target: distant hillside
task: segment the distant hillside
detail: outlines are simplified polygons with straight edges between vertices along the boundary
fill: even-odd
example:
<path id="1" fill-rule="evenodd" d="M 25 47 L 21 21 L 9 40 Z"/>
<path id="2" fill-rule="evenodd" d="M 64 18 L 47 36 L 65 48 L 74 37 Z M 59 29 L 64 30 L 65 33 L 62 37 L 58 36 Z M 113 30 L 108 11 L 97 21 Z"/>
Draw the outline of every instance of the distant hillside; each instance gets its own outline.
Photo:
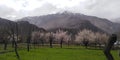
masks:
<path id="1" fill-rule="evenodd" d="M 112 19 L 115 21 L 113 22 L 120 23 L 120 18 Z"/>
<path id="2" fill-rule="evenodd" d="M 8 29 L 7 30 L 7 31 L 11 31 L 10 30 L 12 27 L 15 31 L 16 29 L 15 25 L 17 22 L 18 26 L 18 30 L 19 34 L 25 35 L 29 33 L 28 32 L 31 26 L 32 30 L 37 30 L 46 31 L 42 28 L 40 28 L 34 25 L 29 23 L 30 22 L 24 21 L 22 21 L 14 22 L 6 19 L 0 18 L 0 30 Z"/>
<path id="3" fill-rule="evenodd" d="M 92 16 L 89 16 L 77 13 L 65 12 L 61 13 L 59 13 L 47 15 L 41 16 L 30 17 L 26 17 L 19 20 L 26 21 L 27 21 L 38 26 L 38 27 L 42 27 L 49 30 L 50 29 L 63 28 L 67 28 L 72 29 L 70 28 L 77 29 L 88 28 L 92 30 L 94 29 L 95 32 L 95 30 L 99 31 L 97 30 L 101 31 L 101 30 L 106 32 L 108 33 L 112 33 L 118 31 L 118 30 L 120 27 L 119 25 L 110 21 L 106 19 L 96 17 Z"/>

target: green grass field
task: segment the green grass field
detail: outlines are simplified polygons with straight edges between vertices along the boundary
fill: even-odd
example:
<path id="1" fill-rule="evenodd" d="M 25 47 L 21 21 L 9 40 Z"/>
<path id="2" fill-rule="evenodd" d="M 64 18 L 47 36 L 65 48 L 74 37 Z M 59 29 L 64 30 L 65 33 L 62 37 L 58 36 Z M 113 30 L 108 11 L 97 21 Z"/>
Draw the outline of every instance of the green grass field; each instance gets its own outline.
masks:
<path id="1" fill-rule="evenodd" d="M 87 49 L 86 49 L 83 47 L 78 46 L 74 46 L 66 47 L 65 46 L 62 48 L 57 47 L 53 48 L 45 47 L 35 48 L 35 49 L 33 48 L 29 51 L 31 52 L 26 52 L 28 51 L 24 48 L 25 49 L 19 49 L 19 52 L 18 50 L 20 57 L 20 59 L 23 60 L 106 60 L 106 59 L 102 51 L 102 50 Z M 9 53 L 0 54 L 0 60 L 17 60 L 15 53 L 16 52 L 7 52 Z M 114 50 L 113 52 L 112 50 L 113 57 L 114 55 L 115 60 L 120 60 L 120 57 L 118 55 L 118 51 Z"/>

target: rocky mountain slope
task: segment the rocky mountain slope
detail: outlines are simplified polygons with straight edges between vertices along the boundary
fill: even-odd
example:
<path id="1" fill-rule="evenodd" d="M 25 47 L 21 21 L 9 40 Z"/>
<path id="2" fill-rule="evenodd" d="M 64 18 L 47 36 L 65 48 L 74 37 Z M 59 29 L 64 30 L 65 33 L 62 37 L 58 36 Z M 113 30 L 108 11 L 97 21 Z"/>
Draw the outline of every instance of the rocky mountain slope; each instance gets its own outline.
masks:
<path id="1" fill-rule="evenodd" d="M 52 14 L 41 16 L 27 17 L 26 17 L 18 20 L 27 21 L 38 26 L 38 27 L 42 27 L 46 29 L 50 29 L 63 28 L 67 28 L 72 29 L 70 28 L 77 29 L 88 28 L 94 30 L 92 29 L 97 30 L 101 30 L 108 33 L 113 33 L 119 30 L 120 28 L 119 24 L 114 23 L 106 19 L 96 17 L 92 16 L 89 16 L 78 13 L 65 12 L 61 13 Z"/>

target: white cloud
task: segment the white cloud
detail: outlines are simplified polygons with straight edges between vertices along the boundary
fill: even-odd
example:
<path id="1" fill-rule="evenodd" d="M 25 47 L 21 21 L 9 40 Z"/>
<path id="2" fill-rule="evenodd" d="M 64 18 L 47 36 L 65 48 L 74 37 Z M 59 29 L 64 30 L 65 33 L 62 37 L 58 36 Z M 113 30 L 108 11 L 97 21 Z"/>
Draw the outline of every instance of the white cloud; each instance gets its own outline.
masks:
<path id="1" fill-rule="evenodd" d="M 22 10 L 34 10 L 34 9 L 42 6 L 43 3 L 44 5 L 44 1 L 32 0 L 2 0 L 1 2 L 0 0 L 0 5 L 5 5 L 14 9 L 17 11 Z"/>
<path id="2" fill-rule="evenodd" d="M 9 19 L 15 19 L 24 17 L 29 16 L 36 16 L 49 14 L 61 11 L 67 10 L 72 12 L 83 13 L 83 14 L 96 16 L 109 19 L 119 18 L 120 16 L 120 12 L 119 14 L 120 8 L 119 9 L 120 4 L 120 0 L 0 0 L 0 17 L 3 17 Z"/>
<path id="3" fill-rule="evenodd" d="M 54 5 L 58 8 L 73 7 L 76 6 L 85 2 L 86 1 L 88 0 L 45 0 L 45 1 Z"/>

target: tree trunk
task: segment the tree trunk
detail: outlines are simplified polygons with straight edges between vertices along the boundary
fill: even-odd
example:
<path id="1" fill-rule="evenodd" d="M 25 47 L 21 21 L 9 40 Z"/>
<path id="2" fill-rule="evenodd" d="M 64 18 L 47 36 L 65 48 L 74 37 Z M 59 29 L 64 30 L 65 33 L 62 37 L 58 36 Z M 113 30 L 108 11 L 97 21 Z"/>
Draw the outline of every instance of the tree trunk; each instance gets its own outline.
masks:
<path id="1" fill-rule="evenodd" d="M 27 49 L 28 53 L 30 50 L 30 46 L 31 36 L 32 30 L 31 26 L 29 26 L 29 30 L 27 40 Z"/>
<path id="2" fill-rule="evenodd" d="M 62 38 L 60 42 L 60 46 L 62 49 L 63 40 Z"/>
<path id="3" fill-rule="evenodd" d="M 20 60 L 20 57 L 17 50 L 17 42 L 15 40 L 15 36 L 13 34 L 13 41 L 14 45 L 13 43 L 14 47 L 15 53 L 17 57 L 18 60 Z M 18 37 L 17 38 L 18 40 Z"/>
<path id="4" fill-rule="evenodd" d="M 117 40 L 117 36 L 114 34 L 112 34 L 112 35 L 109 39 L 107 44 L 104 50 L 104 53 L 107 59 L 108 60 L 114 60 L 114 59 L 111 53 L 110 52 L 112 48 L 112 47 L 116 41 Z"/>
<path id="5" fill-rule="evenodd" d="M 18 24 L 16 22 L 16 33 L 17 37 L 15 42 L 15 39 L 14 39 L 15 51 L 16 55 L 18 59 L 19 60 L 20 60 L 20 56 L 19 56 L 17 48 L 19 48 L 17 46 L 17 42 L 19 38 L 18 37 Z M 15 38 L 15 36 L 13 37 Z"/>
<path id="6" fill-rule="evenodd" d="M 50 48 L 53 48 L 52 44 L 52 40 L 50 40 Z"/>
<path id="7" fill-rule="evenodd" d="M 4 50 L 7 50 L 7 42 L 5 40 L 4 45 Z"/>
<path id="8" fill-rule="evenodd" d="M 19 60 L 20 60 L 20 57 L 17 50 L 17 44 L 14 40 L 15 48 L 15 52 L 18 59 Z"/>
<path id="9" fill-rule="evenodd" d="M 42 39 L 41 42 L 42 46 L 44 46 L 44 41 Z"/>
<path id="10" fill-rule="evenodd" d="M 3 40 L 4 46 L 4 50 L 7 50 L 7 41 L 5 40 Z"/>
<path id="11" fill-rule="evenodd" d="M 50 48 L 53 48 L 52 43 L 53 41 L 51 37 L 50 39 Z"/>
<path id="12" fill-rule="evenodd" d="M 68 48 L 70 44 L 70 41 L 68 41 Z"/>
<path id="13" fill-rule="evenodd" d="M 30 37 L 28 37 L 27 42 L 27 50 L 29 53 L 30 49 Z"/>

